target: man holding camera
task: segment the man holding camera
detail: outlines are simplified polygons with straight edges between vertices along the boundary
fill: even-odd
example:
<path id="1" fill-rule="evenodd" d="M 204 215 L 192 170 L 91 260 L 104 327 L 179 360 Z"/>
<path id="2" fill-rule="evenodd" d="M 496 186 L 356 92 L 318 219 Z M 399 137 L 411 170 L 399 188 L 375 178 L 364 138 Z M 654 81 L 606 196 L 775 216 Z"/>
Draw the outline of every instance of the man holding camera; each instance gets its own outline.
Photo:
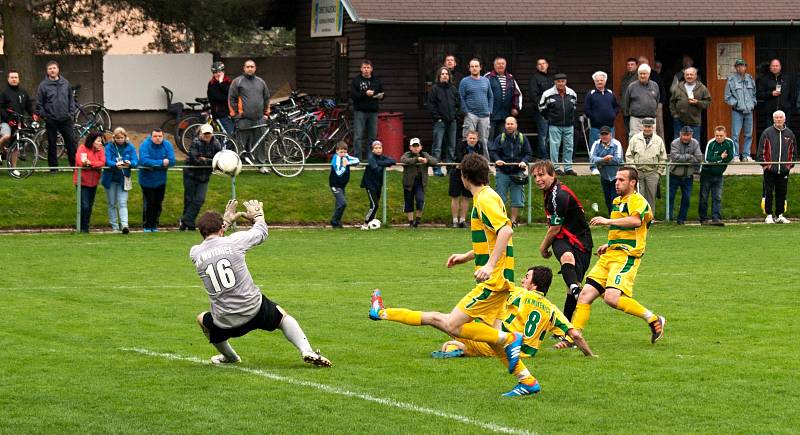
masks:
<path id="1" fill-rule="evenodd" d="M 511 215 L 512 227 L 517 227 L 519 211 L 524 205 L 524 195 L 523 188 L 528 179 L 526 174 L 527 166 L 533 156 L 529 141 L 518 129 L 517 120 L 512 116 L 505 118 L 505 131 L 496 137 L 489 149 L 490 158 L 497 168 L 495 190 L 504 202 L 510 189 L 511 196 Z"/>

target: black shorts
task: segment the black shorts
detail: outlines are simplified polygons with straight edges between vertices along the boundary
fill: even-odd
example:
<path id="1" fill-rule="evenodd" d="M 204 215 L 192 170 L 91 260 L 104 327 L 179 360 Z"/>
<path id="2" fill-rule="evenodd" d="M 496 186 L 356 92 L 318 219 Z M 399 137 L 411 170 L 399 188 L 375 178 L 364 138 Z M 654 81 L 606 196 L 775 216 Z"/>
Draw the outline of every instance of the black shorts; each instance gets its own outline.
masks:
<path id="1" fill-rule="evenodd" d="M 579 283 L 582 282 L 591 262 L 591 251 L 592 247 L 588 245 L 586 252 L 581 251 L 580 249 L 572 245 L 565 239 L 556 239 L 552 244 L 552 249 L 558 261 L 564 253 L 571 252 L 575 258 L 575 267 Z"/>
<path id="2" fill-rule="evenodd" d="M 454 170 L 451 174 L 449 182 L 449 188 L 448 193 L 451 198 L 457 198 L 462 196 L 464 197 L 471 198 L 472 196 L 471 192 L 465 188 L 461 180 L 460 175 L 456 174 L 457 171 Z"/>
<path id="3" fill-rule="evenodd" d="M 255 329 L 260 329 L 268 331 L 273 331 L 278 328 L 282 320 L 283 314 L 278 309 L 276 304 L 263 295 L 261 306 L 257 314 L 245 324 L 232 328 L 222 328 L 214 324 L 212 316 L 210 312 L 206 312 L 203 318 L 203 324 L 209 332 L 209 343 L 219 343 L 231 338 L 239 337 L 244 335 Z"/>

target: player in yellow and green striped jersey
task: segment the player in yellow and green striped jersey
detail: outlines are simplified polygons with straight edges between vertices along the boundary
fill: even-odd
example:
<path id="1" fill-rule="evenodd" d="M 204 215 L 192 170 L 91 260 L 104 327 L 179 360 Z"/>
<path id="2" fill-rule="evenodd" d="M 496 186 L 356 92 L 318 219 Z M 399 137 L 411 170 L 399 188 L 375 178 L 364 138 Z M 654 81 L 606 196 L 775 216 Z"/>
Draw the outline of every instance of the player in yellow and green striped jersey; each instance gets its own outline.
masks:
<path id="1" fill-rule="evenodd" d="M 505 332 L 490 326 L 501 314 L 506 300 L 514 286 L 514 265 L 512 235 L 513 231 L 502 200 L 489 185 L 489 162 L 477 153 L 472 153 L 464 157 L 460 165 L 462 183 L 473 195 L 473 208 L 471 214 L 472 249 L 466 253 L 450 255 L 446 263 L 447 268 L 474 260 L 475 268 L 473 275 L 478 284 L 448 313 L 414 311 L 402 308 L 384 308 L 380 289 L 373 292 L 369 317 L 373 320 L 387 320 L 414 326 L 427 325 L 432 326 L 452 336 L 486 343 L 493 347 L 498 354 L 505 353 L 509 361 L 509 372 L 513 373 L 518 362 L 522 343 L 522 334 Z M 473 322 L 479 318 L 483 322 Z"/>
<path id="2" fill-rule="evenodd" d="M 631 315 L 644 319 L 651 328 L 651 344 L 662 338 L 666 321 L 664 317 L 654 314 L 633 298 L 633 284 L 645 249 L 648 230 L 653 218 L 653 214 L 649 204 L 642 195 L 637 192 L 638 180 L 638 171 L 631 167 L 623 167 L 618 170 L 615 183 L 615 187 L 619 196 L 614 199 L 610 219 L 598 216 L 591 219 L 590 226 L 609 225 L 608 242 L 596 250 L 600 259 L 588 274 L 585 284 L 578 298 L 578 303 L 572 320 L 575 327 L 582 330 L 589 320 L 591 303 L 602 295 L 603 300 L 610 306 Z"/>

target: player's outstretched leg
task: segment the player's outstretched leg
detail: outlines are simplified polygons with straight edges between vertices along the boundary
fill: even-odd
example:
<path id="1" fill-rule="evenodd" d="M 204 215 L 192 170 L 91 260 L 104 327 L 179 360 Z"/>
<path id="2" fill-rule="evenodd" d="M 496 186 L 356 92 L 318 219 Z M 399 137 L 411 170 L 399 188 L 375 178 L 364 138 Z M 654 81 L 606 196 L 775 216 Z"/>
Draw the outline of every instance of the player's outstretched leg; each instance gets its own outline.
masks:
<path id="1" fill-rule="evenodd" d="M 230 345 L 228 341 L 226 340 L 218 343 L 211 343 L 220 353 L 220 354 L 212 356 L 210 360 L 214 364 L 236 363 L 241 362 L 241 359 L 235 351 Z M 210 332 L 203 322 L 205 317 L 208 312 L 203 312 L 198 315 L 196 319 L 199 326 L 206 337 L 210 342 Z"/>
<path id="2" fill-rule="evenodd" d="M 401 308 L 385 308 L 380 289 L 374 289 L 371 296 L 371 302 L 369 314 L 369 318 L 376 321 L 381 320 L 388 320 L 412 326 L 418 326 L 422 325 L 422 312 Z"/>
<path id="3" fill-rule="evenodd" d="M 311 346 L 307 338 L 299 324 L 294 318 L 286 313 L 282 308 L 278 307 L 283 315 L 279 327 L 285 336 L 301 353 L 304 362 L 317 366 L 324 367 L 331 367 L 331 362 L 317 351 L 313 351 Z"/>
<path id="4" fill-rule="evenodd" d="M 604 295 L 604 299 L 608 305 L 633 316 L 639 317 L 647 322 L 651 330 L 651 343 L 655 343 L 663 336 L 666 319 L 662 316 L 656 315 L 646 308 L 633 298 L 623 295 L 618 289 L 609 288 Z"/>

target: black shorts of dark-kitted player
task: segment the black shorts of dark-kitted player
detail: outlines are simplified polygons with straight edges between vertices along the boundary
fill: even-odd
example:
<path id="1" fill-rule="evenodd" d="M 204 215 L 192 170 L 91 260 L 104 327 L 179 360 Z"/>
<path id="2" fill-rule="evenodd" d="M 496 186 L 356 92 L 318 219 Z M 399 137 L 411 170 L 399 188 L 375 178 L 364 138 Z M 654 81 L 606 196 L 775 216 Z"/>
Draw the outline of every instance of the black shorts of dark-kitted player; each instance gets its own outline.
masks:
<path id="1" fill-rule="evenodd" d="M 263 295 L 261 306 L 257 314 L 245 324 L 232 328 L 221 328 L 214 323 L 210 312 L 206 312 L 203 318 L 203 324 L 209 332 L 209 343 L 219 343 L 231 338 L 240 337 L 256 329 L 260 329 L 268 331 L 273 331 L 279 327 L 282 320 L 283 315 L 276 304 Z"/>
<path id="2" fill-rule="evenodd" d="M 577 247 L 572 245 L 565 239 L 555 239 L 551 246 L 556 259 L 560 261 L 562 255 L 567 252 L 571 252 L 575 259 L 575 268 L 579 282 L 583 281 L 585 274 L 589 267 L 591 260 L 591 246 L 586 247 L 586 251 L 583 251 Z"/>

